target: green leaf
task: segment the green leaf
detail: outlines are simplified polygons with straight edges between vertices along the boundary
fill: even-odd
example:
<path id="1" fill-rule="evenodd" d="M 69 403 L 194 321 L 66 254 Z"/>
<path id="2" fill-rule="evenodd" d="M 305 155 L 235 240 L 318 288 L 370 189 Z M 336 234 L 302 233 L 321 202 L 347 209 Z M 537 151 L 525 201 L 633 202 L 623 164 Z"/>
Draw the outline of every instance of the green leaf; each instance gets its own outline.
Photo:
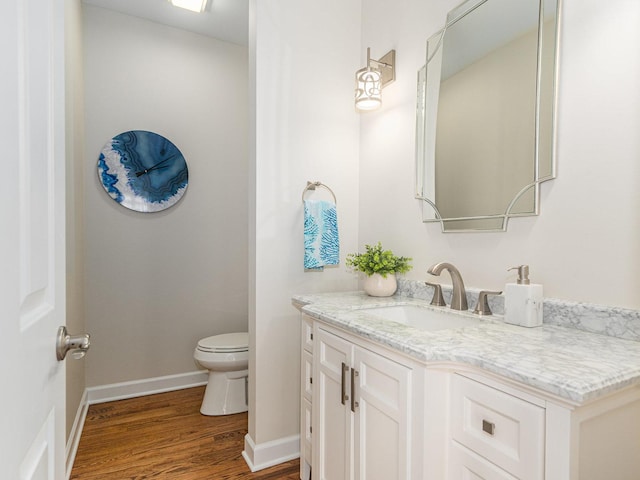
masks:
<path id="1" fill-rule="evenodd" d="M 384 278 L 390 273 L 406 273 L 413 267 L 409 264 L 413 258 L 394 255 L 391 250 L 383 250 L 380 241 L 375 246 L 365 245 L 365 253 L 356 253 L 348 254 L 346 258 L 346 265 L 356 271 L 362 272 L 369 276 L 375 273 L 381 274 Z"/>

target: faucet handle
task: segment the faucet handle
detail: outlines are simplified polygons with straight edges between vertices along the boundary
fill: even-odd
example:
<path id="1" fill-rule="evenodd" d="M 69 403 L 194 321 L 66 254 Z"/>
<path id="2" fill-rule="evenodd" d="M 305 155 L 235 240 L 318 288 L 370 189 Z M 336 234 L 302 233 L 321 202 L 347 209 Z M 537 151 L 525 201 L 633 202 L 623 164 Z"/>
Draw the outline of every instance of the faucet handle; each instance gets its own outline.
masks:
<path id="1" fill-rule="evenodd" d="M 435 283 L 425 282 L 425 285 L 430 286 L 434 288 L 434 293 L 431 301 L 431 305 L 438 306 L 446 306 L 446 303 L 443 297 L 441 285 Z"/>
<path id="2" fill-rule="evenodd" d="M 493 314 L 489 306 L 488 301 L 488 295 L 498 295 L 502 294 L 502 291 L 480 291 L 477 303 L 473 313 L 483 316 L 488 316 Z"/>

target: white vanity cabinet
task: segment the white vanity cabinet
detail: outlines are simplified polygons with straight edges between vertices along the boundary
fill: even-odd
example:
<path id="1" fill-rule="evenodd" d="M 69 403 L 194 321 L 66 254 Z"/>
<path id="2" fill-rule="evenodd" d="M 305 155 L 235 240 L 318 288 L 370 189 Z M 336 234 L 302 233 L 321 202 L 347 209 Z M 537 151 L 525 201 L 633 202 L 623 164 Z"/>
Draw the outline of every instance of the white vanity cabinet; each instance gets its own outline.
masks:
<path id="1" fill-rule="evenodd" d="M 508 377 L 452 359 L 423 362 L 384 345 L 387 341 L 382 336 L 377 342 L 349 330 L 349 324 L 342 329 L 302 314 L 301 379 L 301 480 L 640 480 L 640 385 L 632 384 L 584 401 L 573 401 Z"/>
<path id="2" fill-rule="evenodd" d="M 421 382 L 415 373 L 415 366 L 390 352 L 370 346 L 364 346 L 348 335 L 316 323 L 313 334 L 312 459 L 312 479 L 317 480 L 345 480 L 349 479 L 384 480 L 408 480 L 421 477 L 418 462 L 413 452 L 420 451 L 419 428 L 415 428 L 413 387 Z"/>
<path id="3" fill-rule="evenodd" d="M 300 380 L 301 388 L 300 417 L 300 427 L 301 431 L 300 448 L 300 478 L 303 480 L 309 480 L 311 472 L 312 452 L 312 401 L 313 379 L 313 322 L 311 318 L 302 314 L 301 335 L 301 376 Z"/>

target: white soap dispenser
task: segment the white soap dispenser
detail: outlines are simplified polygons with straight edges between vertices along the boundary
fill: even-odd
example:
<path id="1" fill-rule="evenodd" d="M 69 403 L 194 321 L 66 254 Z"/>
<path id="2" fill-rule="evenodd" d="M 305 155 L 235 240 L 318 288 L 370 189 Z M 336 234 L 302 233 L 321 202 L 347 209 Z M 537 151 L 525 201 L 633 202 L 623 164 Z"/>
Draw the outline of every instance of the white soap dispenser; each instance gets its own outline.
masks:
<path id="1" fill-rule="evenodd" d="M 508 283 L 505 287 L 505 310 L 504 319 L 506 323 L 527 327 L 537 327 L 542 325 L 543 321 L 543 289 L 541 284 L 531 284 L 529 278 L 529 269 L 528 265 L 521 265 L 508 270 L 518 270 L 518 276 L 517 283 Z"/>

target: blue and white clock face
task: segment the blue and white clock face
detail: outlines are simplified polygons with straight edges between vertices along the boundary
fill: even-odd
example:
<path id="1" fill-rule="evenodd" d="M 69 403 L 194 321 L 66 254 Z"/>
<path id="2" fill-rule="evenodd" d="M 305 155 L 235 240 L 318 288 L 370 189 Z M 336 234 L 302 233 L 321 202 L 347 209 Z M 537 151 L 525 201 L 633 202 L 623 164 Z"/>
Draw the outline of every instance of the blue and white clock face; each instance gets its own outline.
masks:
<path id="1" fill-rule="evenodd" d="M 129 209 L 141 212 L 155 212 L 164 210 L 176 204 L 184 194 L 188 185 L 188 170 L 185 159 L 179 149 L 170 141 L 164 137 L 152 132 L 136 130 L 122 133 L 114 137 L 103 147 L 98 160 L 98 173 L 100 181 L 108 194 L 117 202 Z"/>

